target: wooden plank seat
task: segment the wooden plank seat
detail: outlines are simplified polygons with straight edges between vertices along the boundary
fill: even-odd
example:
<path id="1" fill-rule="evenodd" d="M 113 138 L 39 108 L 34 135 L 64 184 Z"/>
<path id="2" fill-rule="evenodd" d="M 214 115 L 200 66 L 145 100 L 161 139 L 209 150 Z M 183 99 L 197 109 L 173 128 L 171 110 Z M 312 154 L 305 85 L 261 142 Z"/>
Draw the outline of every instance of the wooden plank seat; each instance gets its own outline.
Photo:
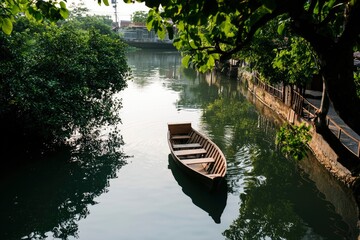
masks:
<path id="1" fill-rule="evenodd" d="M 180 150 L 174 151 L 174 154 L 179 157 L 183 156 L 198 155 L 206 154 L 207 151 L 204 149 L 202 148 L 198 148 L 200 149 L 192 149 Z"/>
<path id="2" fill-rule="evenodd" d="M 185 149 L 198 148 L 203 147 L 198 143 L 191 143 L 187 144 L 173 144 L 173 148 L 176 149 Z"/>
<path id="3" fill-rule="evenodd" d="M 173 140 L 183 140 L 190 139 L 190 136 L 188 135 L 172 135 L 171 138 Z"/>
<path id="4" fill-rule="evenodd" d="M 221 174 L 206 174 L 206 176 L 211 177 L 209 178 L 221 177 Z"/>
<path id="5" fill-rule="evenodd" d="M 215 159 L 211 158 L 196 158 L 194 159 L 188 159 L 180 160 L 184 163 L 188 165 L 196 164 L 205 163 L 210 163 L 215 162 Z"/>

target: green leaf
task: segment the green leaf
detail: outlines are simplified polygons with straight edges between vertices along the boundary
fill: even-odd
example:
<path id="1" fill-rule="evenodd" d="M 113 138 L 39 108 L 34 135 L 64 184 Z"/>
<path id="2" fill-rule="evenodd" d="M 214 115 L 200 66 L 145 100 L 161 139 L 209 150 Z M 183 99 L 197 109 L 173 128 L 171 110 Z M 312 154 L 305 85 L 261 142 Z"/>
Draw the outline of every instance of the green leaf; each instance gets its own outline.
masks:
<path id="1" fill-rule="evenodd" d="M 63 0 L 62 2 L 61 0 L 60 5 L 62 9 L 66 9 L 66 4 Z"/>
<path id="2" fill-rule="evenodd" d="M 215 65 L 215 60 L 212 55 L 209 55 L 208 57 L 207 66 L 209 69 L 213 68 Z"/>
<path id="3" fill-rule="evenodd" d="M 190 39 L 189 42 L 190 47 L 194 49 L 197 49 L 197 47 L 193 39 Z"/>
<path id="4" fill-rule="evenodd" d="M 11 11 L 12 14 L 15 15 L 21 11 L 20 7 L 17 5 L 13 5 Z"/>
<path id="5" fill-rule="evenodd" d="M 271 13 L 272 11 L 272 10 L 263 5 L 257 9 L 256 10 L 250 17 L 250 26 L 252 26 L 257 22 L 263 17 L 267 14 Z"/>
<path id="6" fill-rule="evenodd" d="M 177 39 L 174 39 L 173 44 L 176 48 L 176 49 L 180 50 L 181 49 L 183 45 L 179 38 L 175 38 Z"/>
<path id="7" fill-rule="evenodd" d="M 166 35 L 166 29 L 162 26 L 164 25 L 160 25 L 158 29 L 157 34 L 160 39 L 164 39 Z"/>
<path id="8" fill-rule="evenodd" d="M 180 21 L 177 25 L 177 29 L 180 31 L 184 31 L 185 29 L 185 25 L 183 21 Z"/>
<path id="9" fill-rule="evenodd" d="M 12 21 L 8 18 L 4 18 L 2 21 L 1 27 L 3 32 L 8 35 L 10 35 L 13 29 L 13 26 Z"/>
<path id="10" fill-rule="evenodd" d="M 109 6 L 109 4 L 108 0 L 103 0 L 103 3 L 107 6 Z"/>
<path id="11" fill-rule="evenodd" d="M 60 10 L 60 14 L 64 19 L 68 18 L 69 14 L 69 11 L 66 9 L 61 8 Z"/>
<path id="12" fill-rule="evenodd" d="M 190 55 L 187 55 L 183 57 L 182 60 L 182 64 L 184 67 L 188 67 L 189 66 L 189 62 L 191 57 Z"/>
<path id="13" fill-rule="evenodd" d="M 232 30 L 232 26 L 230 17 L 228 16 L 226 16 L 224 20 L 221 24 L 220 27 L 225 34 L 226 37 L 233 37 L 234 35 L 234 33 L 230 30 Z"/>
<path id="14" fill-rule="evenodd" d="M 154 16 L 153 10 L 150 10 L 146 21 L 146 26 L 148 31 L 149 31 L 153 28 Z"/>
<path id="15" fill-rule="evenodd" d="M 285 21 L 284 21 L 280 22 L 280 24 L 278 26 L 277 31 L 279 35 L 282 35 L 285 28 Z"/>

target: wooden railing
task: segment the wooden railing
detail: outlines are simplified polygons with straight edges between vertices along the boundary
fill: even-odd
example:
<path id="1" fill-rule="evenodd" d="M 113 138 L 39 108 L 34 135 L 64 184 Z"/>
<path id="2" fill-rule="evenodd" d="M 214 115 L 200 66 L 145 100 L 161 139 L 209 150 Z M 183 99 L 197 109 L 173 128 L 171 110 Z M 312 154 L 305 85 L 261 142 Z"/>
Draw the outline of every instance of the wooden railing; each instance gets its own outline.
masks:
<path id="1" fill-rule="evenodd" d="M 337 137 L 340 141 L 349 151 L 353 153 L 358 157 L 360 157 L 360 141 L 354 137 L 344 129 L 337 124 L 334 120 L 327 116 L 326 118 L 327 120 L 327 125 L 333 134 L 337 136 Z"/>
<path id="2" fill-rule="evenodd" d="M 282 100 L 283 100 L 283 86 L 281 85 L 276 86 L 272 86 L 263 82 L 256 77 L 255 78 L 255 82 L 256 84 L 267 92 L 279 99 Z"/>
<path id="3" fill-rule="evenodd" d="M 327 116 L 326 118 L 327 122 L 327 125 L 331 131 L 347 149 L 355 155 L 360 158 L 360 141 L 354 137 L 347 131 L 336 123 L 331 117 Z M 316 117 L 316 113 L 320 110 L 311 103 L 299 93 L 293 89 L 291 100 L 291 107 L 295 112 L 297 114 L 306 120 L 309 121 Z M 279 99 L 284 102 L 285 96 L 282 95 L 286 92 L 281 89 L 271 86 L 261 81 L 256 77 L 254 83 L 275 97 Z"/>

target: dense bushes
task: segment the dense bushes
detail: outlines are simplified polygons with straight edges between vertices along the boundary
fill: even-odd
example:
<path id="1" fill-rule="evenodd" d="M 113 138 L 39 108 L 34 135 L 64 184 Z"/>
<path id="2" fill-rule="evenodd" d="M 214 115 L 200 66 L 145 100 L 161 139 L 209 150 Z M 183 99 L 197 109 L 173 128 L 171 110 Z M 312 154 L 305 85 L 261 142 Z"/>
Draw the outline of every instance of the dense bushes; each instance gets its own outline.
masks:
<path id="1" fill-rule="evenodd" d="M 128 71 L 125 55 L 125 45 L 110 30 L 101 17 L 84 17 L 63 22 L 57 25 L 40 25 L 24 19 L 18 19 L 11 36 L 0 35 L 1 52 L 0 69 L 0 121 L 2 147 L 21 142 L 26 144 L 30 148 L 39 147 L 39 145 L 50 147 L 62 143 L 73 134 L 75 130 L 84 135 L 90 133 L 94 127 L 111 123 L 119 120 L 116 111 L 121 105 L 119 101 L 114 100 L 113 94 L 125 88 Z M 88 22 L 96 24 L 97 28 L 91 27 Z"/>

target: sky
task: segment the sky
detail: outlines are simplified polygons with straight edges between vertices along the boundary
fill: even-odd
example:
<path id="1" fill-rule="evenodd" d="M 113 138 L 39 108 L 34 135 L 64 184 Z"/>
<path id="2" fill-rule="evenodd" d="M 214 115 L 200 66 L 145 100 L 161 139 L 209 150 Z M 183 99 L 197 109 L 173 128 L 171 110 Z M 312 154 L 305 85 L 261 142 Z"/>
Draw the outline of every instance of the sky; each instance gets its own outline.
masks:
<path id="1" fill-rule="evenodd" d="M 136 11 L 147 11 L 150 9 L 146 7 L 144 3 L 140 3 L 136 2 L 132 4 L 127 4 L 122 1 L 124 0 L 117 0 L 117 12 L 118 20 L 130 20 L 131 16 L 132 13 Z M 110 6 L 106 6 L 103 4 L 100 6 L 98 5 L 97 0 L 83 0 L 83 1 L 88 9 L 89 7 L 90 13 L 92 13 L 98 15 L 108 15 L 114 18 L 115 14 L 115 9 L 111 3 L 111 0 L 109 0 Z M 67 3 L 68 8 L 72 3 L 78 3 L 81 1 L 79 0 L 68 0 Z"/>

